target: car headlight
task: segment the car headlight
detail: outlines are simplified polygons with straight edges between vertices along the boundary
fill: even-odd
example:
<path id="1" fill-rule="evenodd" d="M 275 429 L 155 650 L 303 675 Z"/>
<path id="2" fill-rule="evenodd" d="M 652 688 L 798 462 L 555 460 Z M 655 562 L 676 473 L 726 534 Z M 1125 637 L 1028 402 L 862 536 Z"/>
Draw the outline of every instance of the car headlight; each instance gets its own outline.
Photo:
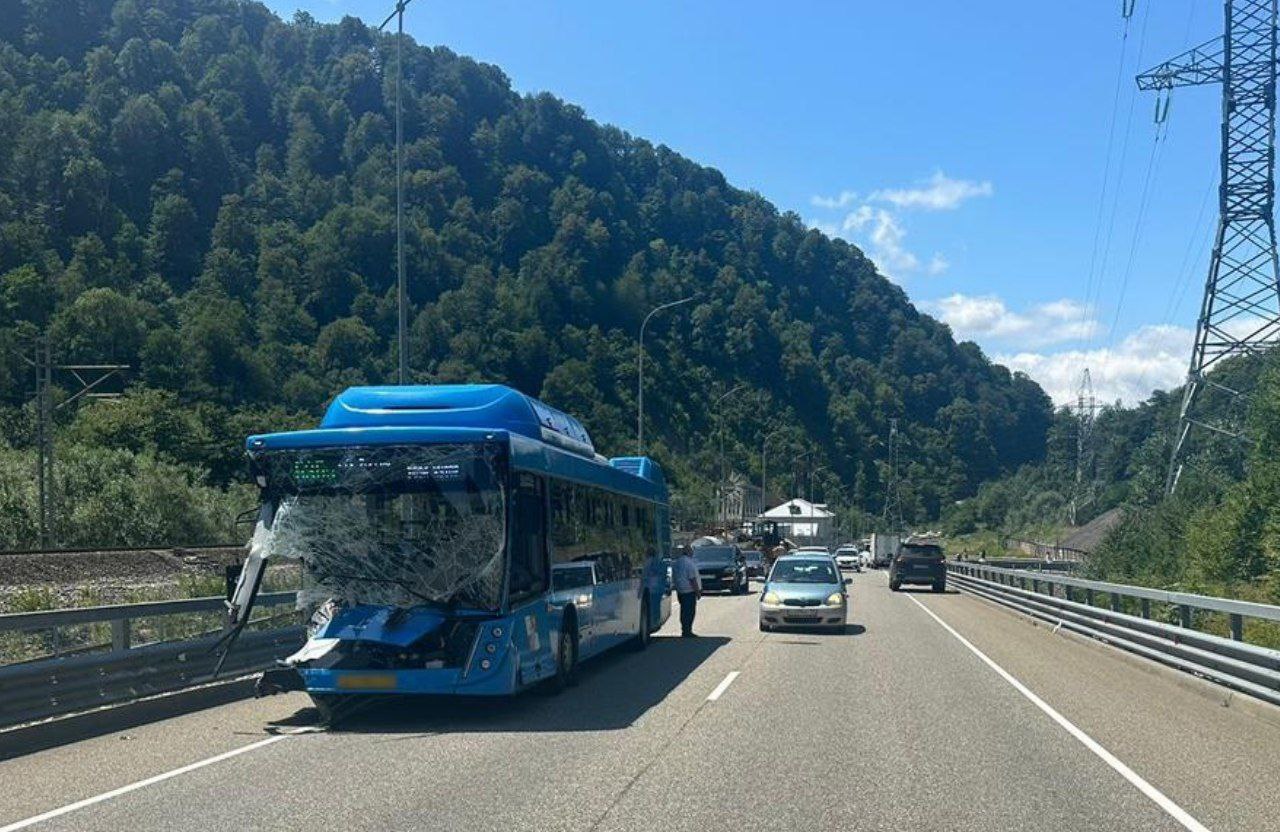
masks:
<path id="1" fill-rule="evenodd" d="M 772 606 L 780 606 L 782 603 L 780 596 L 775 592 L 770 591 L 765 593 L 762 599 L 762 604 Z"/>
<path id="2" fill-rule="evenodd" d="M 844 596 L 840 593 L 836 592 L 828 596 L 825 603 L 829 606 L 838 606 L 844 604 Z"/>

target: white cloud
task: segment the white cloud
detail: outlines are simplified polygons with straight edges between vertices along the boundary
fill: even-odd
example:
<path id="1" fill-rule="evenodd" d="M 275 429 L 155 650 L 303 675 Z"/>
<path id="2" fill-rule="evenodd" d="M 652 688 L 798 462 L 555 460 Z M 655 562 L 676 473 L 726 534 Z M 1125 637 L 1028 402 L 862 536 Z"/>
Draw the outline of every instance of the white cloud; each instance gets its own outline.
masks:
<path id="1" fill-rule="evenodd" d="M 868 253 L 876 263 L 881 272 L 888 276 L 899 276 L 916 271 L 920 266 L 919 258 L 904 247 L 905 231 L 894 214 L 882 208 L 876 208 L 864 204 L 846 215 L 840 226 L 842 235 L 851 240 L 856 235 L 865 235 L 868 242 Z"/>
<path id="2" fill-rule="evenodd" d="M 904 245 L 906 231 L 896 210 L 917 209 L 932 211 L 954 210 L 968 199 L 992 195 L 994 190 L 991 182 L 953 179 L 939 170 L 928 179 L 911 188 L 876 190 L 862 200 L 856 191 L 842 190 L 835 196 L 814 195 L 809 200 L 815 207 L 826 210 L 843 210 L 847 212 L 841 221 L 810 219 L 811 226 L 831 236 L 839 236 L 862 247 L 885 276 L 896 279 L 919 271 L 932 276 L 940 275 L 949 269 L 950 263 L 943 254 L 935 252 L 926 263 Z"/>
<path id="3" fill-rule="evenodd" d="M 858 194 L 853 191 L 845 190 L 835 197 L 830 197 L 819 195 L 811 196 L 811 202 L 814 206 L 833 210 L 846 208 L 858 201 Z"/>
<path id="4" fill-rule="evenodd" d="M 1183 383 L 1194 335 L 1191 329 L 1168 325 L 1147 325 L 1136 330 L 1115 346 L 1084 350 L 1070 350 L 1053 353 L 1022 352 L 995 356 L 995 360 L 1011 369 L 1025 372 L 1039 383 L 1057 404 L 1066 404 L 1074 400 L 1083 368 L 1089 368 L 1096 397 L 1100 403 L 1122 402 L 1132 405 L 1144 400 L 1156 389 L 1170 389 Z"/>
<path id="5" fill-rule="evenodd" d="M 930 211 L 954 210 L 967 200 L 977 197 L 988 197 L 993 195 L 994 189 L 990 181 L 979 181 L 952 179 L 939 170 L 927 180 L 913 187 L 897 189 L 885 189 L 874 191 L 868 198 L 872 201 L 887 202 L 901 209 L 918 209 Z"/>
<path id="6" fill-rule="evenodd" d="M 941 299 L 922 303 L 922 307 L 950 326 L 957 337 L 963 339 L 1001 342 L 1022 349 L 1085 339 L 1095 334 L 1099 326 L 1090 309 L 1077 301 L 1065 299 L 1039 304 L 1020 312 L 1011 309 L 996 295 L 972 296 L 957 293 Z"/>

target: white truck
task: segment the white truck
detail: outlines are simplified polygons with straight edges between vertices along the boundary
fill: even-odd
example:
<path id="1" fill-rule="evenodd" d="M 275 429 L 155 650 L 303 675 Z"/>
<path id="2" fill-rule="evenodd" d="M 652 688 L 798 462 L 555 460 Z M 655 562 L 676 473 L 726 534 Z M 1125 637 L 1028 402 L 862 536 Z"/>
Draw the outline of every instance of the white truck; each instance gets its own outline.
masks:
<path id="1" fill-rule="evenodd" d="M 901 544 L 901 536 L 897 534 L 873 533 L 870 542 L 871 560 L 873 566 L 878 567 L 888 566 L 892 560 L 897 554 Z"/>

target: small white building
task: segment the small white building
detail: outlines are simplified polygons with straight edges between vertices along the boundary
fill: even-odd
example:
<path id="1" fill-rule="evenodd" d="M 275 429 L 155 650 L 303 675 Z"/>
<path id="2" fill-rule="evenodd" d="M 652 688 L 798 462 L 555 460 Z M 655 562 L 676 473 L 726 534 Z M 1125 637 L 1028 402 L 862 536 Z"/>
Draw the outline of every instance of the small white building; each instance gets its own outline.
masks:
<path id="1" fill-rule="evenodd" d="M 826 504 L 812 503 L 801 498 L 795 498 L 762 513 L 758 519 L 777 522 L 780 536 L 802 545 L 809 544 L 825 545 L 834 542 L 835 514 L 826 508 Z"/>

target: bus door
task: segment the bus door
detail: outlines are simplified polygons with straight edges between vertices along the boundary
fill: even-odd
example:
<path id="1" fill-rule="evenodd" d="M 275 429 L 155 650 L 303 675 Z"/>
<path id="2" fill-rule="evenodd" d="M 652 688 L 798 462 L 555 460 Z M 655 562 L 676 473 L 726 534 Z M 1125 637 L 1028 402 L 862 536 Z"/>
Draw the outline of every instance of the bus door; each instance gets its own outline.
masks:
<path id="1" fill-rule="evenodd" d="M 593 624 L 596 649 L 605 649 L 618 641 L 624 629 L 632 625 L 622 622 L 623 611 L 622 606 L 624 593 L 623 587 L 626 582 L 619 573 L 618 557 L 611 553 L 603 553 L 595 559 L 596 579 L 593 598 Z"/>

